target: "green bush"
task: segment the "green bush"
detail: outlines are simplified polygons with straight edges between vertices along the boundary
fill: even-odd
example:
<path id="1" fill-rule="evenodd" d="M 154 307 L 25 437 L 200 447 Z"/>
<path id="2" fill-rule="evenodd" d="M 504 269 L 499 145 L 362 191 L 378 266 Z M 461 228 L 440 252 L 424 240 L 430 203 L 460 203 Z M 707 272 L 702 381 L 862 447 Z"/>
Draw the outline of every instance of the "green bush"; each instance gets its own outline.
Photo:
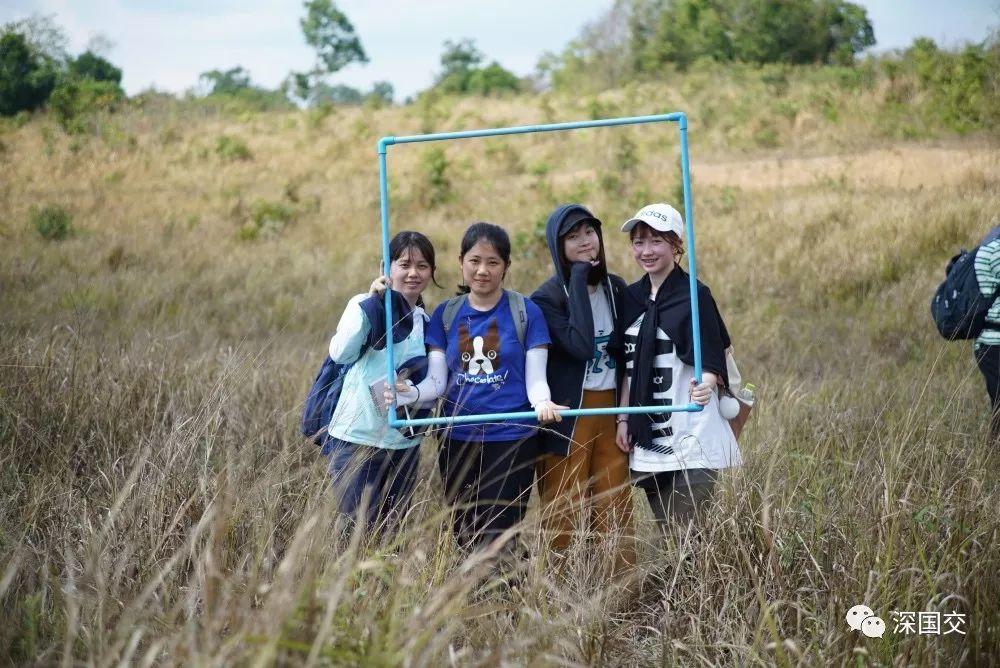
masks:
<path id="1" fill-rule="evenodd" d="M 996 75 L 1000 67 L 1000 42 L 968 46 L 959 52 L 942 51 L 930 38 L 918 38 L 906 52 L 904 58 L 913 69 L 922 89 L 930 93 L 933 103 L 931 113 L 938 117 L 945 125 L 959 132 L 965 132 L 979 128 L 994 126 L 1000 119 L 1000 78 Z"/>
<path id="2" fill-rule="evenodd" d="M 229 162 L 251 160 L 252 154 L 246 143 L 240 138 L 227 135 L 221 135 L 216 142 L 216 153 L 225 161 Z"/>
<path id="3" fill-rule="evenodd" d="M 475 46 L 472 40 L 465 39 L 458 42 L 445 41 L 445 51 L 441 57 L 442 71 L 438 74 L 435 88 L 445 94 L 471 94 L 485 96 L 503 93 L 515 93 L 521 90 L 521 83 L 518 77 L 501 66 L 496 60 L 483 67 L 477 67 L 483 61 L 483 55 Z"/>
<path id="4" fill-rule="evenodd" d="M 32 226 L 43 239 L 50 241 L 60 241 L 68 237 L 73 232 L 72 223 L 72 217 L 69 211 L 58 205 L 48 205 L 41 208 L 32 208 L 30 215 L 30 221 Z"/>
<path id="5" fill-rule="evenodd" d="M 249 220 L 242 225 L 237 232 L 237 238 L 242 241 L 251 241 L 261 238 L 274 238 L 280 235 L 283 230 L 295 218 L 296 212 L 294 208 L 281 202 L 275 202 L 263 200 L 257 200 L 251 205 L 249 213 Z"/>
<path id="6" fill-rule="evenodd" d="M 424 152 L 421 159 L 421 163 L 425 178 L 425 186 L 423 198 L 423 203 L 427 206 L 432 207 L 446 202 L 451 196 L 451 183 L 448 176 L 449 162 L 443 149 L 438 147 L 433 147 Z"/>
<path id="7" fill-rule="evenodd" d="M 118 84 L 110 81 L 97 81 L 89 79 L 67 79 L 60 82 L 53 91 L 48 101 L 49 107 L 62 127 L 68 132 L 81 132 L 85 130 L 85 121 L 96 113 L 104 111 L 111 112 L 118 108 L 125 98 L 124 93 Z"/>

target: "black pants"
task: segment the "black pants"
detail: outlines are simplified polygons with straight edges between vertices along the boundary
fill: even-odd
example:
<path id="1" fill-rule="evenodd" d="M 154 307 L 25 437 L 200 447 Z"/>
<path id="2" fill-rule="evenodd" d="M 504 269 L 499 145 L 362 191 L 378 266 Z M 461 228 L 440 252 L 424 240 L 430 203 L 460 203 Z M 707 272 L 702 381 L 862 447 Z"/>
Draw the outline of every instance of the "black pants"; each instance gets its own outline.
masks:
<path id="1" fill-rule="evenodd" d="M 439 449 L 439 466 L 444 483 L 446 500 L 453 506 L 453 531 L 461 547 L 485 548 L 502 533 L 522 520 L 527 506 L 533 484 L 537 445 L 536 437 L 532 436 L 520 441 L 491 442 L 478 440 L 466 441 L 444 440 Z"/>
<path id="2" fill-rule="evenodd" d="M 339 512 L 358 522 L 365 521 L 368 530 L 393 531 L 406 513 L 414 490 L 419 462 L 419 445 L 406 449 L 395 450 L 353 444 L 332 438 L 326 448 L 329 452 L 330 461 L 329 468 L 338 502 Z"/>
<path id="3" fill-rule="evenodd" d="M 975 346 L 974 352 L 977 364 L 984 377 L 990 402 L 991 415 L 990 428 L 990 435 L 994 440 L 1000 437 L 1000 346 L 992 345 Z"/>
<path id="4" fill-rule="evenodd" d="M 672 522 L 685 525 L 705 512 L 705 508 L 711 500 L 717 471 L 713 469 L 685 469 L 681 470 L 652 473 L 632 472 L 638 486 L 644 490 L 655 518 L 662 528 L 666 529 Z"/>

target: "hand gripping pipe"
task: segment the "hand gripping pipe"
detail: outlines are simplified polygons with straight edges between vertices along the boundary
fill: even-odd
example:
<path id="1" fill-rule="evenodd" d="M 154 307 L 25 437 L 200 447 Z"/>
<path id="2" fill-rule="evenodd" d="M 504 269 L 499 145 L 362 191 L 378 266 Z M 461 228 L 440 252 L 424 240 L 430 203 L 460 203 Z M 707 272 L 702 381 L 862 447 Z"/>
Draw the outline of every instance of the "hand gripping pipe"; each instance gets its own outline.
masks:
<path id="1" fill-rule="evenodd" d="M 694 344 L 694 374 L 696 382 L 701 382 L 702 368 L 700 322 L 697 294 L 697 272 L 687 137 L 687 117 L 682 111 L 666 114 L 550 124 L 497 128 L 396 137 L 387 135 L 378 141 L 383 267 L 386 275 L 390 274 L 390 259 L 389 202 L 387 168 L 387 150 L 390 145 L 497 136 L 667 122 L 676 122 L 679 126 L 682 179 L 686 232 L 686 246 L 688 261 L 692 317 L 692 336 Z M 394 403 L 388 412 L 388 424 L 392 427 L 443 425 L 466 423 L 483 423 L 507 420 L 533 420 L 537 418 L 533 411 L 402 420 L 397 418 Z M 668 406 L 632 406 L 625 408 L 568 409 L 560 412 L 564 416 L 576 416 L 606 414 L 640 414 L 674 412 L 699 412 L 704 408 L 692 402 L 686 405 Z M 387 345 L 387 377 L 395 384 L 395 368 L 393 345 Z M 393 323 L 392 300 L 385 299 L 386 323 Z"/>

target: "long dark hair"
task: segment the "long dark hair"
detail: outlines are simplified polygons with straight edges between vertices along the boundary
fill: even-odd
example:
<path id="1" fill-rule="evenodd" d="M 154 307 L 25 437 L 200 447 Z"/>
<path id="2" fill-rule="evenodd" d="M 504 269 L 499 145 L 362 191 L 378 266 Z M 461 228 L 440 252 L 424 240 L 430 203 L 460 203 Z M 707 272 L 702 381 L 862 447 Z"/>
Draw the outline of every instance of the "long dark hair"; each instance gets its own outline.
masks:
<path id="1" fill-rule="evenodd" d="M 400 259 L 407 252 L 412 249 L 417 250 L 428 263 L 432 271 L 432 282 L 439 288 L 443 287 L 437 283 L 435 275 L 436 267 L 435 252 L 432 242 L 424 234 L 414 231 L 401 231 L 394 236 L 390 242 L 389 247 L 390 263 Z"/>
<path id="2" fill-rule="evenodd" d="M 461 243 L 460 252 L 460 261 L 478 241 L 484 241 L 494 247 L 505 266 L 504 276 L 511 263 L 511 242 L 507 233 L 501 226 L 481 221 L 473 224 L 466 230 Z M 458 295 L 470 293 L 470 288 L 462 283 L 458 288 Z"/>

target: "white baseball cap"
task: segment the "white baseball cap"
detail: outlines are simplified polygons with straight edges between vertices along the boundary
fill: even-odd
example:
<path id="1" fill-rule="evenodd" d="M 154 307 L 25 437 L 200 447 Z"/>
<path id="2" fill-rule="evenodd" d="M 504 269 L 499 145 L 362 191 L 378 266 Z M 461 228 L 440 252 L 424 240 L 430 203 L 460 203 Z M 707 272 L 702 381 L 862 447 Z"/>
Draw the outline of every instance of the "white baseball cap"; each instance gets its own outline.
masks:
<path id="1" fill-rule="evenodd" d="M 635 213 L 632 218 L 622 225 L 621 232 L 628 232 L 637 224 L 641 222 L 660 232 L 675 232 L 680 239 L 684 239 L 684 224 L 682 215 L 673 207 L 665 203 L 656 203 L 645 206 Z"/>

